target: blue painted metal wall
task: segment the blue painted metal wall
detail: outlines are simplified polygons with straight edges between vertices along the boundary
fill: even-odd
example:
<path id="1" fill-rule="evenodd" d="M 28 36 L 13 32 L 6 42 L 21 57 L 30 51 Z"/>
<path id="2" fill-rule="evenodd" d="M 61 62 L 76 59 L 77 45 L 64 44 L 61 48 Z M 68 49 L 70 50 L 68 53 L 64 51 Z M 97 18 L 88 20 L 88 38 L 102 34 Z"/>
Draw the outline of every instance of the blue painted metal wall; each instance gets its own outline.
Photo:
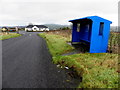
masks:
<path id="1" fill-rule="evenodd" d="M 110 32 L 110 25 L 112 22 L 103 18 L 96 16 L 92 16 L 83 18 L 79 19 L 71 20 L 69 21 L 73 23 L 72 36 L 72 42 L 80 42 L 84 41 L 89 42 L 90 46 L 89 52 L 92 53 L 105 53 L 107 51 L 108 43 L 109 36 Z M 77 32 L 77 23 L 81 23 L 80 32 Z M 100 31 L 101 31 L 100 29 L 101 25 L 100 27 L 101 23 L 103 25 L 103 29 L 102 32 L 103 30 L 102 34 Z M 90 22 L 85 24 L 81 24 L 84 22 L 88 22 L 85 20 L 91 20 L 92 22 L 92 23 Z M 86 26 L 89 25 L 89 28 Z"/>
<path id="2" fill-rule="evenodd" d="M 84 40 L 88 42 L 90 42 L 91 38 L 91 24 L 82 25 L 81 23 L 80 33 L 79 31 L 80 35 L 79 33 L 79 38 L 80 40 Z"/>
<path id="3" fill-rule="evenodd" d="M 77 23 L 73 23 L 72 34 L 72 42 L 80 42 L 79 37 L 79 33 L 77 31 Z"/>

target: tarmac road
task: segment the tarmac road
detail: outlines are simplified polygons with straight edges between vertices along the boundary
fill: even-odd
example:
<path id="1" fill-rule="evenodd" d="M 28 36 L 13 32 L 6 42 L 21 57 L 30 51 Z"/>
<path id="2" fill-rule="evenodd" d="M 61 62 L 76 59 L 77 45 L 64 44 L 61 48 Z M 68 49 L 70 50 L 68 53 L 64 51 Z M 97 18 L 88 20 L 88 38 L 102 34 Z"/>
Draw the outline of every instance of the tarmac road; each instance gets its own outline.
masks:
<path id="1" fill-rule="evenodd" d="M 77 81 L 79 80 L 70 77 L 67 73 L 68 73 L 68 71 L 55 67 L 57 66 L 52 63 L 52 58 L 48 50 L 46 43 L 44 39 L 38 36 L 36 32 L 19 32 L 24 35 L 23 36 L 15 38 L 12 38 L 7 40 L 3 40 L 2 43 L 2 88 L 68 88 L 75 87 L 78 85 Z"/>

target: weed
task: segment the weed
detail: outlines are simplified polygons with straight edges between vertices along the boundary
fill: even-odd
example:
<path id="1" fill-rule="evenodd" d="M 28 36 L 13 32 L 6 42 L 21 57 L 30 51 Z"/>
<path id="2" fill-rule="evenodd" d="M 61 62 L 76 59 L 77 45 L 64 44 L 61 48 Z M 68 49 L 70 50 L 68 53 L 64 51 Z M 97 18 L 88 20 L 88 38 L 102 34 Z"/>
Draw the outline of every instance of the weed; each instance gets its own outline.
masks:
<path id="1" fill-rule="evenodd" d="M 39 35 L 46 39 L 49 49 L 53 57 L 53 63 L 58 64 L 59 64 L 63 67 L 68 67 L 78 74 L 78 76 L 82 77 L 82 81 L 78 87 L 79 88 L 118 88 L 118 72 L 119 74 L 118 65 L 118 54 L 102 53 L 92 54 L 88 53 L 84 53 L 65 56 L 61 56 L 61 54 L 68 52 L 74 49 L 75 48 L 70 47 L 66 42 L 68 39 L 68 38 L 61 36 L 47 33 L 43 33 Z"/>

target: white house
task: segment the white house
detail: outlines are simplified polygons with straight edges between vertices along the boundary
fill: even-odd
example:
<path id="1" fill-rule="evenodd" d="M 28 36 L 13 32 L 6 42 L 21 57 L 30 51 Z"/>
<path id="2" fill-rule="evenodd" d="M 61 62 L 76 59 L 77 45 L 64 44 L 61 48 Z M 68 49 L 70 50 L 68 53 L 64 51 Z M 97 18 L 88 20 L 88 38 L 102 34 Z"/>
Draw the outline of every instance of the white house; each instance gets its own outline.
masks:
<path id="1" fill-rule="evenodd" d="M 49 31 L 49 28 L 43 25 L 28 25 L 25 29 L 25 31 Z"/>

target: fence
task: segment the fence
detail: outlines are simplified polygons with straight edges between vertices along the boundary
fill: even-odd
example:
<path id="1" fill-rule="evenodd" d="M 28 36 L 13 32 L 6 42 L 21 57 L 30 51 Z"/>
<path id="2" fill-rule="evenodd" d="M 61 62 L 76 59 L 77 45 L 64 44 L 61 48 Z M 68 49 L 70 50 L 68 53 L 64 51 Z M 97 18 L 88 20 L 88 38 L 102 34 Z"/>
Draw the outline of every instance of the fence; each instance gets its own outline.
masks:
<path id="1" fill-rule="evenodd" d="M 120 47 L 120 41 L 119 43 L 120 37 L 120 33 L 115 32 L 117 33 L 113 32 L 111 32 L 110 34 L 108 46 L 108 52 L 111 53 L 120 53 L 119 49 Z"/>

